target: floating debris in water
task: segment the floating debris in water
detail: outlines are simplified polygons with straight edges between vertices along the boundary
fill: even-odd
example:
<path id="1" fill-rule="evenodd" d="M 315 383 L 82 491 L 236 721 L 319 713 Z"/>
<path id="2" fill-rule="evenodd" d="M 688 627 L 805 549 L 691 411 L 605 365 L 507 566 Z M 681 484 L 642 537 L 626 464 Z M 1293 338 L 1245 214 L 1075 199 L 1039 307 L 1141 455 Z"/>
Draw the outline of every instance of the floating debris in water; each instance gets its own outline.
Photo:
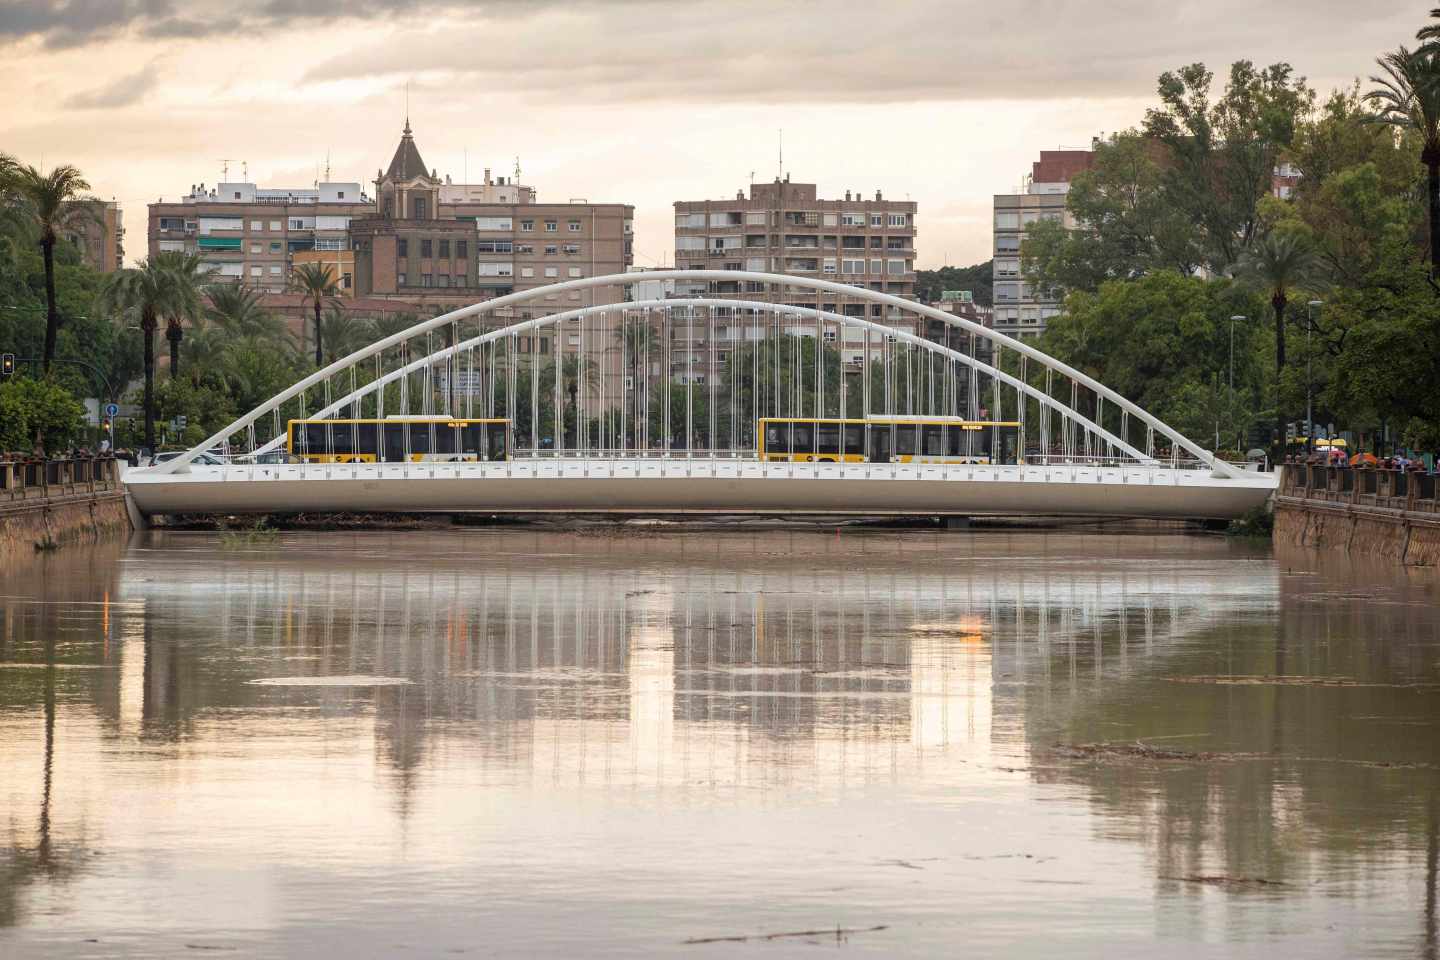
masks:
<path id="1" fill-rule="evenodd" d="M 286 686 L 316 686 L 351 687 L 408 685 L 413 682 L 407 678 L 380 676 L 353 675 L 341 676 L 302 676 L 261 678 L 248 681 L 251 685 Z"/>

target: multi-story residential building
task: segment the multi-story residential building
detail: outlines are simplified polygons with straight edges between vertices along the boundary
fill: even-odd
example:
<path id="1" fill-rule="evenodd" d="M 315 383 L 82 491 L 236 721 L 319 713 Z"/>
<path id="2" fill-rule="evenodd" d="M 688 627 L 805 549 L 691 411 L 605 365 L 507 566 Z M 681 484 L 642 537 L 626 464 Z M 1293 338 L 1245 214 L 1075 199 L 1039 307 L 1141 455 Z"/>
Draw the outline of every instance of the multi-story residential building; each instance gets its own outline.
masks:
<path id="1" fill-rule="evenodd" d="M 1044 330 L 1048 319 L 1058 313 L 1061 305 L 1058 295 L 1037 288 L 1023 275 L 1021 249 L 1029 225 L 1039 220 L 1058 220 L 1071 229 L 1076 225 L 1066 206 L 1071 178 L 1092 166 L 1094 154 L 1091 150 L 1042 151 L 1018 193 L 994 195 L 994 325 L 996 330 L 1020 338 L 1037 338 Z"/>
<path id="2" fill-rule="evenodd" d="M 868 200 L 857 191 L 847 191 L 843 199 L 819 200 L 816 183 L 791 183 L 788 177 L 769 183 L 751 183 L 748 199 L 742 190 L 729 200 L 675 201 L 675 265 L 680 268 L 762 272 L 819 278 L 912 299 L 915 291 L 916 202 L 885 200 L 879 190 Z M 677 285 L 677 296 L 704 295 L 806 306 L 884 322 L 895 313 L 879 305 L 799 286 L 777 290 L 762 283 L 717 281 Z M 674 376 L 682 381 L 701 382 L 704 371 L 722 366 L 734 345 L 750 335 L 743 323 L 724 325 L 725 337 L 712 342 L 677 323 L 675 336 L 692 346 L 672 358 Z M 849 365 L 862 362 L 865 339 L 856 330 L 838 347 Z"/>
<path id="3" fill-rule="evenodd" d="M 279 292 L 286 289 L 292 264 L 313 253 L 337 257 L 350 249 L 349 226 L 353 218 L 368 215 L 372 207 L 358 182 L 322 182 L 314 188 L 263 189 L 249 182 L 196 185 L 178 201 L 149 204 L 148 247 L 150 254 L 171 250 L 199 254 L 218 278 L 244 282 L 261 290 Z M 342 297 L 354 293 L 353 271 L 338 270 L 336 276 Z"/>
<path id="4" fill-rule="evenodd" d="M 426 167 L 407 123 L 388 169 L 377 172 L 375 202 L 365 216 L 351 225 L 358 293 L 374 297 L 396 297 L 438 307 L 450 307 L 569 280 L 623 273 L 632 263 L 633 206 L 619 203 L 541 203 L 534 188 L 486 173 L 481 184 L 454 184 Z M 583 305 L 613 303 L 623 300 L 623 287 L 607 285 L 548 295 L 512 313 L 521 319 Z"/>
<path id="5" fill-rule="evenodd" d="M 74 218 L 69 224 L 66 239 L 77 248 L 87 264 L 101 273 L 108 273 L 123 268 L 124 252 L 123 242 L 124 232 L 122 212 L 117 201 L 93 201 L 91 216 Z"/>

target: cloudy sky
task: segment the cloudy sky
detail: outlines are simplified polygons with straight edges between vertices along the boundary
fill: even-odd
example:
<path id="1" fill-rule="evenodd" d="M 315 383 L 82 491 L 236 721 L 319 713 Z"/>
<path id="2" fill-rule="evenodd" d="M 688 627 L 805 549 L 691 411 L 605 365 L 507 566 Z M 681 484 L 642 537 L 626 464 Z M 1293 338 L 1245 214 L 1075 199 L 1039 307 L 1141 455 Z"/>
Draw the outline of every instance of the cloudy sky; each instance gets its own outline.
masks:
<path id="1" fill-rule="evenodd" d="M 730 0 L 708 3 L 639 0 L 261 0 L 223 5 L 167 0 L 0 0 L 0 148 L 34 164 L 76 163 L 99 194 L 124 204 L 131 257 L 143 255 L 145 204 L 221 178 L 222 159 L 263 186 L 308 186 L 329 157 L 332 180 L 369 180 L 388 161 L 403 123 L 407 83 L 412 124 L 426 163 L 457 180 L 514 171 L 546 200 L 588 199 L 636 205 L 637 264 L 670 263 L 673 200 L 730 197 L 751 178 L 773 179 L 782 128 L 785 171 L 834 197 L 848 189 L 918 200 L 920 264 L 969 264 L 989 257 L 991 194 L 1013 190 L 1041 148 L 1084 147 L 1094 135 L 1138 124 L 1161 72 L 1199 59 L 1221 74 L 1231 60 L 1288 61 L 1322 92 L 1369 75 L 1376 53 L 1410 41 L 1434 0 L 1313 0 L 1284 4 L 1262 0 Z"/>

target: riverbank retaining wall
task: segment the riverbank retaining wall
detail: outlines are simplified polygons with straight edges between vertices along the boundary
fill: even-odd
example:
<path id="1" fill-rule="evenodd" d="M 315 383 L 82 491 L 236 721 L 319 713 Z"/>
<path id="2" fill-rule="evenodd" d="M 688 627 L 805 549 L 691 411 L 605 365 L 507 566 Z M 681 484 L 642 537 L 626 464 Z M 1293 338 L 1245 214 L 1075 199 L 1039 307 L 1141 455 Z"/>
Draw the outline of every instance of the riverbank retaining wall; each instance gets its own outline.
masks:
<path id="1" fill-rule="evenodd" d="M 31 552 L 35 549 L 81 542 L 94 542 L 104 537 L 130 532 L 131 526 L 117 464 L 112 460 L 0 462 L 0 556 L 13 551 Z"/>
<path id="2" fill-rule="evenodd" d="M 1275 501 L 1274 534 L 1276 544 L 1374 557 L 1409 566 L 1440 566 L 1440 503 L 1437 499 L 1436 477 L 1387 471 L 1345 469 L 1312 465 L 1286 465 Z"/>

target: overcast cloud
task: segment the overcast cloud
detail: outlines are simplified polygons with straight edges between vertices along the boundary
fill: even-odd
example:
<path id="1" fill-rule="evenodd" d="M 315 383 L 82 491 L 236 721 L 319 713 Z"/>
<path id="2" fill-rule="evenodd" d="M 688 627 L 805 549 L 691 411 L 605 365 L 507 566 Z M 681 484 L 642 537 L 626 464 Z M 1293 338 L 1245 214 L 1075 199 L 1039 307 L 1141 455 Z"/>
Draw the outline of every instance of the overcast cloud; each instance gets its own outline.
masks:
<path id="1" fill-rule="evenodd" d="M 723 196 L 776 173 L 778 129 L 785 128 L 785 170 L 834 196 L 852 188 L 910 197 L 920 203 L 920 263 L 972 262 L 989 256 L 991 195 L 1013 189 L 1042 148 L 1086 146 L 1094 136 L 1140 123 L 1161 72 L 1202 60 L 1222 79 L 1231 61 L 1288 62 L 1323 93 L 1372 74 L 1376 55 L 1412 40 L 1436 0 L 1257 2 L 1253 0 L 890 0 L 730 0 L 707 4 L 650 0 L 266 0 L 224 7 L 181 0 L 0 0 L 0 149 L 32 162 L 79 164 L 100 194 L 120 198 L 129 219 L 132 257 L 143 255 L 145 203 L 219 177 L 224 157 L 262 183 L 303 186 L 330 160 L 334 179 L 368 181 L 388 160 L 403 120 L 407 84 L 417 137 L 427 162 L 458 180 L 513 171 L 517 156 L 540 197 L 634 203 L 641 263 L 662 262 L 671 250 L 671 201 Z"/>

